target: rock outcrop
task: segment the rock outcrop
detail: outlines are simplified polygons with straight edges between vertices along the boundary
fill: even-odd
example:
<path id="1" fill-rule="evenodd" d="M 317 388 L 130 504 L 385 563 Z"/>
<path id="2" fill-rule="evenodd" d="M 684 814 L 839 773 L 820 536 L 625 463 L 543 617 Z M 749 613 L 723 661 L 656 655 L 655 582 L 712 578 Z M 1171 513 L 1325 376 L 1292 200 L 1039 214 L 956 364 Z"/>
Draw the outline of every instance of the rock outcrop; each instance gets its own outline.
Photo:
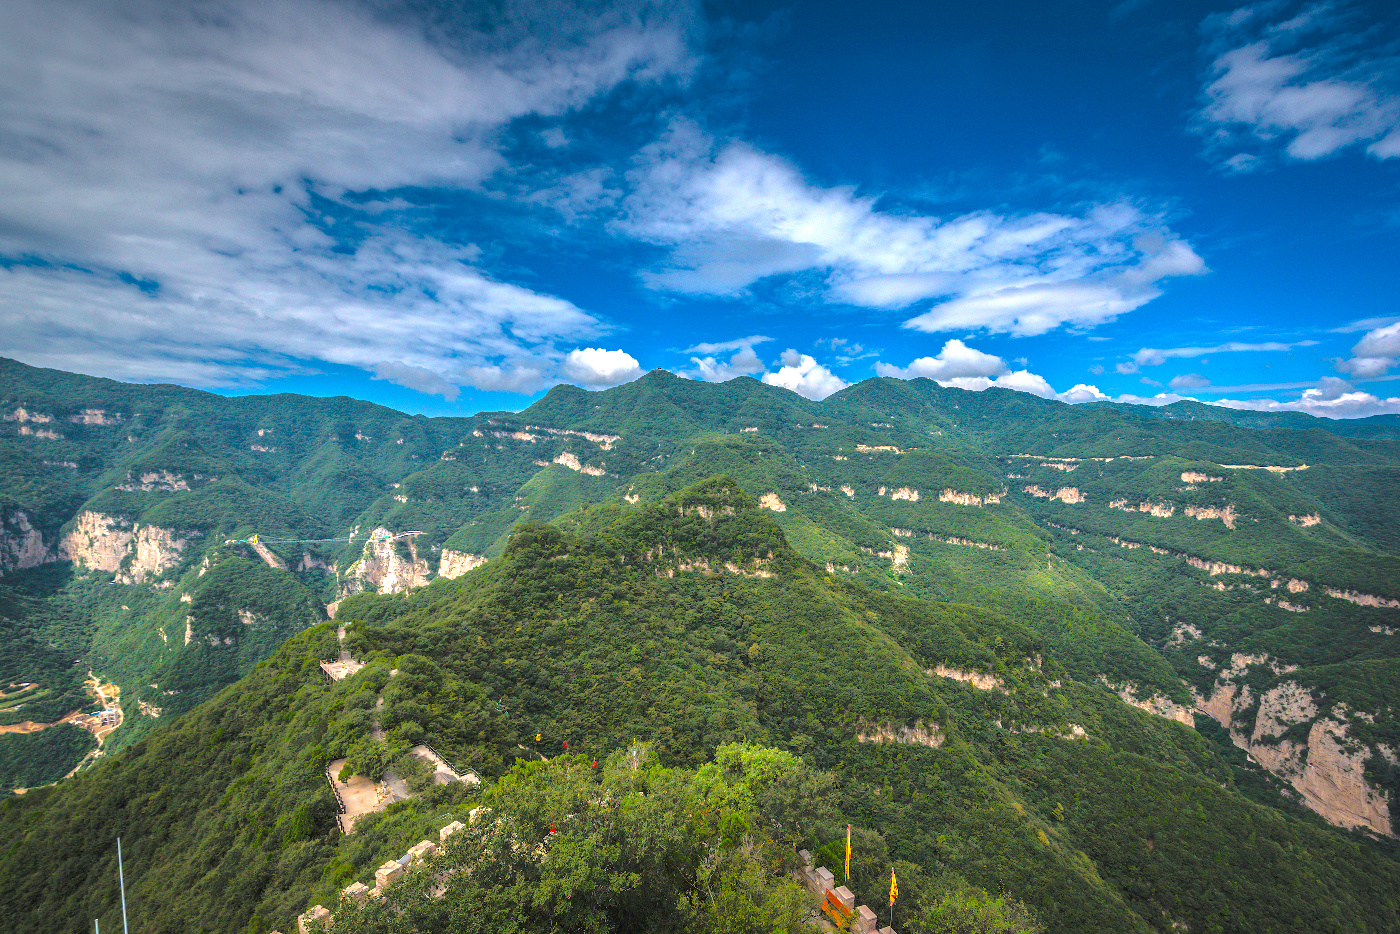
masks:
<path id="1" fill-rule="evenodd" d="M 438 576 L 442 578 L 453 579 L 458 577 L 477 567 L 484 565 L 488 559 L 484 556 L 444 549 L 441 554 Z"/>
<path id="2" fill-rule="evenodd" d="M 1365 763 L 1372 750 L 1348 735 L 1348 711 L 1341 704 L 1319 717 L 1319 702 L 1308 689 L 1294 681 L 1283 681 L 1260 695 L 1253 729 L 1246 735 L 1234 721 L 1235 715 L 1252 707 L 1255 699 L 1249 688 L 1226 680 L 1243 672 L 1245 665 L 1261 663 L 1258 657 L 1235 655 L 1208 698 L 1197 697 L 1198 708 L 1228 729 L 1234 743 L 1270 772 L 1290 785 L 1305 805 L 1336 826 L 1367 829 L 1381 835 L 1394 837 L 1386 793 L 1371 786 L 1365 776 Z M 1301 726 L 1307 726 L 1306 740 L 1299 735 Z M 1276 670 L 1290 670 L 1270 662 Z M 1393 760 L 1394 751 L 1382 750 Z"/>
<path id="3" fill-rule="evenodd" d="M 1191 708 L 1179 704 L 1162 694 L 1155 694 L 1145 699 L 1139 699 L 1130 685 L 1111 684 L 1106 677 L 1101 675 L 1099 680 L 1127 704 L 1155 715 L 1181 723 L 1187 726 L 1194 726 L 1194 717 Z"/>
<path id="4" fill-rule="evenodd" d="M 193 533 L 181 533 L 155 526 L 132 524 L 119 518 L 91 511 L 84 511 L 78 515 L 73 526 L 60 544 L 61 552 L 77 564 L 89 569 L 115 573 L 117 583 L 142 584 L 148 577 L 158 576 L 177 565 Z"/>
<path id="5" fill-rule="evenodd" d="M 40 530 L 34 528 L 27 513 L 22 510 L 16 509 L 0 517 L 0 575 L 17 570 L 32 568 L 53 560 L 53 555 Z"/>
<path id="6" fill-rule="evenodd" d="M 962 681 L 970 684 L 980 690 L 1005 690 L 1003 682 L 999 679 L 992 675 L 979 672 L 955 668 L 939 664 L 935 668 L 927 670 L 925 674 Z"/>
<path id="7" fill-rule="evenodd" d="M 785 512 L 787 507 L 776 493 L 769 493 L 761 494 L 757 504 L 762 508 L 768 509 L 775 512 Z"/>
<path id="8" fill-rule="evenodd" d="M 427 560 L 419 556 L 411 538 L 406 540 L 410 556 L 407 560 L 399 554 L 390 532 L 383 528 L 376 528 L 366 543 L 361 558 L 354 563 L 346 573 L 342 586 L 342 596 L 360 592 L 371 587 L 378 593 L 397 593 L 425 585 L 428 581 L 431 570 Z"/>
<path id="9" fill-rule="evenodd" d="M 863 743 L 885 743 L 918 744 L 936 748 L 942 745 L 945 738 L 936 725 L 928 725 L 918 720 L 912 726 L 868 723 L 858 726 L 856 734 L 857 741 Z"/>
<path id="10" fill-rule="evenodd" d="M 1044 490 L 1037 485 L 1026 486 L 1024 491 L 1034 497 L 1047 498 L 1053 501 L 1058 499 L 1067 504 L 1076 504 L 1086 502 L 1087 499 L 1077 487 L 1063 487 L 1052 493 Z"/>
<path id="11" fill-rule="evenodd" d="M 989 504 L 997 504 L 1001 502 L 1001 495 L 993 493 L 982 495 L 961 492 L 950 489 L 945 489 L 939 492 L 939 501 L 960 505 L 973 506 L 981 506 Z"/>
<path id="12" fill-rule="evenodd" d="M 575 454 L 565 452 L 556 456 L 552 462 L 581 473 L 592 476 L 604 476 L 604 468 L 583 464 Z"/>

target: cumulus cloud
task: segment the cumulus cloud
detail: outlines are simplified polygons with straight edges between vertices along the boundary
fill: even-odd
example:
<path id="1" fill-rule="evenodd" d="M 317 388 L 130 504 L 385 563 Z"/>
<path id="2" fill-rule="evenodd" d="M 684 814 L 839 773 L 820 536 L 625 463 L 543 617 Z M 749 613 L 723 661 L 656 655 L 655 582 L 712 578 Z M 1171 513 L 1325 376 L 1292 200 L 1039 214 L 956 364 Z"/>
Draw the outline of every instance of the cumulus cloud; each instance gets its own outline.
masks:
<path id="1" fill-rule="evenodd" d="M 0 273 L 0 351 L 36 363 L 123 378 L 228 386 L 335 362 L 446 395 L 444 383 L 523 387 L 558 371 L 565 346 L 601 332 L 602 322 L 566 301 L 499 280 L 478 268 L 476 249 L 403 232 L 411 206 L 400 200 L 363 201 L 354 194 L 414 186 L 472 187 L 501 166 L 497 130 L 518 116 L 561 114 L 624 82 L 686 74 L 693 64 L 688 35 L 693 8 L 641 1 L 571 10 L 567 3 L 497 5 L 470 31 L 415 7 L 297 0 L 232 5 L 211 0 L 101 0 L 80 4 L 18 0 L 0 8 L 0 255 L 9 259 Z"/>
<path id="2" fill-rule="evenodd" d="M 937 356 L 916 358 L 905 369 L 878 362 L 874 365 L 878 376 L 905 379 L 923 377 L 939 381 L 945 381 L 961 378 L 999 377 L 1009 372 L 1009 368 L 1003 358 L 982 352 L 968 346 L 958 339 L 951 339 L 946 342 Z"/>
<path id="3" fill-rule="evenodd" d="M 764 383 L 789 389 L 809 399 L 818 401 L 850 385 L 808 355 L 802 354 L 793 349 L 787 349 L 781 357 L 782 367 L 774 372 L 764 374 L 762 379 Z"/>
<path id="4" fill-rule="evenodd" d="M 1357 379 L 1366 379 L 1383 375 L 1400 362 L 1400 321 L 1370 330 L 1352 349 L 1352 358 L 1337 363 L 1338 369 Z"/>
<path id="5" fill-rule="evenodd" d="M 1026 369 L 1011 370 L 1002 358 L 981 352 L 964 344 L 961 340 L 950 339 L 937 356 L 918 358 L 903 369 L 879 362 L 874 366 L 878 376 L 904 379 L 923 378 L 933 379 L 943 386 L 978 391 L 996 387 L 1025 392 L 1045 398 L 1074 403 L 1105 400 L 1109 398 L 1095 386 L 1081 383 L 1064 392 L 1056 392 L 1045 378 Z"/>
<path id="6" fill-rule="evenodd" d="M 1031 335 L 1061 326 L 1092 327 L 1152 300 L 1163 278 L 1206 272 L 1200 257 L 1166 228 L 1162 219 L 1126 203 L 1100 204 L 1075 215 L 1051 213 L 1008 215 L 987 211 L 946 218 L 878 209 L 878 198 L 849 188 L 812 185 L 787 161 L 742 142 L 720 143 L 689 120 L 676 120 L 664 137 L 642 152 L 628 178 L 633 191 L 624 199 L 616 230 L 668 249 L 668 260 L 643 278 L 656 288 L 692 294 L 732 295 L 777 274 L 806 273 L 817 277 L 826 300 L 894 310 L 934 298 L 943 302 L 905 324 L 919 330 L 977 329 Z"/>
<path id="7" fill-rule="evenodd" d="M 599 348 L 583 348 L 570 351 L 564 361 L 563 372 L 567 378 L 589 388 L 605 388 L 628 382 L 642 375 L 642 370 L 638 361 L 625 351 Z"/>
<path id="8" fill-rule="evenodd" d="M 1375 159 L 1400 157 L 1400 58 L 1376 45 L 1365 24 L 1354 20 L 1343 5 L 1317 4 L 1285 20 L 1286 4 L 1258 4 L 1207 17 L 1203 27 L 1211 60 L 1195 125 L 1207 142 L 1207 147 L 1227 172 L 1242 173 L 1263 169 L 1275 152 L 1294 160 L 1317 160 L 1360 145 Z"/>
<path id="9" fill-rule="evenodd" d="M 754 376 L 762 373 L 768 368 L 753 349 L 755 344 L 771 341 L 767 336 L 753 335 L 748 337 L 721 342 L 702 342 L 681 352 L 691 354 L 704 354 L 704 356 L 690 356 L 693 369 L 681 371 L 679 375 L 693 379 L 701 379 L 708 382 L 722 382 L 742 376 Z M 732 352 L 726 360 L 720 356 Z"/>

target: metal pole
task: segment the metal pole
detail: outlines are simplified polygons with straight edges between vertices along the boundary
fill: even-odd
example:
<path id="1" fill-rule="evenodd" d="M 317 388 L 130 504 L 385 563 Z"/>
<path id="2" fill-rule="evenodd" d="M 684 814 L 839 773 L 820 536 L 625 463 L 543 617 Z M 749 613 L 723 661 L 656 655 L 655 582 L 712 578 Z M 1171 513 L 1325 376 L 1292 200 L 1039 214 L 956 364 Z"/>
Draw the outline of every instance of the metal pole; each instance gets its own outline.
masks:
<path id="1" fill-rule="evenodd" d="M 94 919 L 94 934 L 100 934 L 100 931 L 98 923 L 98 919 Z"/>
<path id="2" fill-rule="evenodd" d="M 127 916 L 124 886 L 124 877 L 122 867 L 121 840 L 119 836 L 117 840 L 118 855 L 119 877 L 121 896 L 123 923 L 123 934 L 128 934 L 127 927 Z"/>

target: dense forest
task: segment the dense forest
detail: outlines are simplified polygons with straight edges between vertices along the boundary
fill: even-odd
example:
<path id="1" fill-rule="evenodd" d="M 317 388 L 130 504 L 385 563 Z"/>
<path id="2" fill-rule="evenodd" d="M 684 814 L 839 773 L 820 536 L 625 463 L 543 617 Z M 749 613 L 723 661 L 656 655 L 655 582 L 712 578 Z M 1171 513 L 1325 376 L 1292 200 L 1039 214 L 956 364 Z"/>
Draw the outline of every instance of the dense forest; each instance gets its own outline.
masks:
<path id="1" fill-rule="evenodd" d="M 793 902 L 785 853 L 797 842 L 834 869 L 853 825 L 853 891 L 879 906 L 893 865 L 909 895 L 896 910 L 900 930 L 955 931 L 954 916 L 1014 931 L 1396 931 L 1400 656 L 1399 447 L 1392 425 L 1233 414 L 1204 407 L 1068 406 L 1009 391 L 962 392 L 927 381 L 870 380 L 817 403 L 747 379 L 705 385 L 658 372 L 604 393 L 559 386 L 526 411 L 429 420 L 346 399 L 225 398 L 175 387 L 125 385 L 0 362 L 0 459 L 9 481 L 0 502 L 0 724 L 50 721 L 97 704 L 84 680 L 118 684 L 124 721 L 77 775 L 45 789 L 93 750 L 91 735 L 70 727 L 0 735 L 0 779 L 27 792 L 0 805 L 6 910 L 24 931 L 116 922 L 110 839 L 122 835 L 138 931 L 287 931 L 310 904 L 336 905 L 340 889 L 482 805 L 511 827 L 557 785 L 593 816 L 552 836 L 569 845 L 526 867 L 472 835 L 445 849 L 429 875 L 486 860 L 520 884 L 473 883 L 422 908 L 337 914 L 345 930 L 458 929 L 490 904 L 525 930 L 563 926 L 636 927 L 640 904 L 656 928 L 784 928 Z M 794 804 L 736 803 L 726 825 L 712 805 L 729 755 L 782 764 L 814 789 L 800 838 L 778 833 Z M 346 777 L 402 777 L 413 796 L 366 816 L 340 837 L 326 764 L 344 758 Z M 423 741 L 483 782 L 434 785 L 410 750 Z M 574 873 L 610 880 L 607 896 L 570 905 L 534 893 L 567 891 Z M 319 664 L 344 652 L 365 664 L 353 677 L 327 684 Z M 602 813 L 596 801 L 655 797 L 648 813 Z M 648 767 L 624 776 L 616 758 L 640 742 Z M 40 417 L 47 436 L 19 432 Z M 675 820 L 707 813 L 684 833 Z"/>

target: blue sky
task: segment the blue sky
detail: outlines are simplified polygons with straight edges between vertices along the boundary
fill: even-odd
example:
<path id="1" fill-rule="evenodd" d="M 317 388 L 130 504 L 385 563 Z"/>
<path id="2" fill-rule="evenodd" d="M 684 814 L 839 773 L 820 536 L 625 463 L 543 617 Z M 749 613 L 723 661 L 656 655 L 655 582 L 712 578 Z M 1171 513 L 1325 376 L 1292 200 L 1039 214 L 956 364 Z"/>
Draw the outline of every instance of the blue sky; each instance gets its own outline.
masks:
<path id="1" fill-rule="evenodd" d="M 559 381 L 603 389 L 658 366 L 700 380 L 750 375 L 816 398 L 877 374 L 976 388 L 998 385 L 1066 400 L 1199 401 L 1343 417 L 1400 412 L 1400 18 L 1384 3 L 840 3 L 340 2 L 326 0 L 11 2 L 0 13 L 0 354 L 37 364 L 133 381 L 169 381 L 220 391 L 346 394 L 429 415 L 521 408 Z"/>

